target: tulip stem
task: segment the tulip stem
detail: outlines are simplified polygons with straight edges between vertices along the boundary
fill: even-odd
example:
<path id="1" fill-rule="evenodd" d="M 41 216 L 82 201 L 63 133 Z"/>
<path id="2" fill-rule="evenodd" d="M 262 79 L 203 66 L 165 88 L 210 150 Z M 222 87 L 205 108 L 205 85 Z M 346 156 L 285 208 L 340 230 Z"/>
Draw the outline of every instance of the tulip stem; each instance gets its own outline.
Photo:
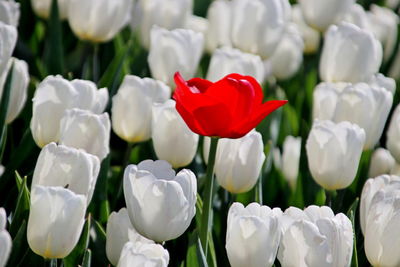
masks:
<path id="1" fill-rule="evenodd" d="M 325 197 L 326 195 L 325 205 L 326 205 L 332 208 L 333 202 L 333 200 L 336 196 L 336 191 L 334 190 L 325 190 Z"/>
<path id="2" fill-rule="evenodd" d="M 205 255 L 207 258 L 208 246 L 208 233 L 210 232 L 211 224 L 210 220 L 212 211 L 213 187 L 214 178 L 213 180 L 215 160 L 217 148 L 219 137 L 212 137 L 210 147 L 207 167 L 205 187 L 203 197 L 203 205 L 201 222 L 200 229 L 200 239 L 203 249 Z"/>
<path id="3" fill-rule="evenodd" d="M 44 261 L 48 263 L 45 265 L 48 265 L 50 267 L 57 267 L 57 259 L 55 258 L 51 259 L 48 259 Z"/>

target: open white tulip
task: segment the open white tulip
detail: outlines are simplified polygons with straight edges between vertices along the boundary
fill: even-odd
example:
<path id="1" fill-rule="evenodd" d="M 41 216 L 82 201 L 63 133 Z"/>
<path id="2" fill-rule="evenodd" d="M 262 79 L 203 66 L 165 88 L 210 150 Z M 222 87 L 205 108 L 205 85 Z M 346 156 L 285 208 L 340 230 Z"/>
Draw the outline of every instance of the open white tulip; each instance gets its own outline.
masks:
<path id="1" fill-rule="evenodd" d="M 6 212 L 4 208 L 0 208 L 0 267 L 4 267 L 6 264 L 8 259 L 11 252 L 12 242 L 11 236 L 5 228 L 7 223 L 7 217 Z"/>
<path id="2" fill-rule="evenodd" d="M 300 7 L 298 4 L 292 6 L 292 20 L 297 26 L 300 31 L 301 34 L 304 42 L 304 46 L 303 50 L 305 54 L 310 54 L 315 53 L 319 49 L 320 41 L 320 33 L 316 30 L 308 25 L 305 21 Z"/>
<path id="3" fill-rule="evenodd" d="M 4 72 L 10 59 L 15 47 L 18 35 L 17 30 L 14 26 L 8 25 L 0 21 L 0 42 L 1 46 L 0 51 L 0 76 Z"/>
<path id="4" fill-rule="evenodd" d="M 157 242 L 161 242 L 177 238 L 184 233 L 189 226 L 196 212 L 195 203 L 196 205 L 197 183 L 196 178 L 193 172 L 187 169 L 183 169 L 177 175 L 168 162 L 161 160 L 155 161 L 147 160 L 135 165 L 130 165 L 125 169 L 124 178 L 124 195 L 130 219 L 135 229 L 142 235 Z"/>
<path id="5" fill-rule="evenodd" d="M 350 185 L 353 181 L 356 175 L 362 151 L 365 141 L 365 131 L 355 124 L 352 124 L 346 121 L 336 124 L 331 121 L 323 121 L 315 120 L 307 140 L 306 147 L 309 168 L 313 178 L 321 186 L 325 189 L 330 190 L 343 189 Z"/>
<path id="6" fill-rule="evenodd" d="M 312 266 L 325 267 L 350 266 L 352 257 L 353 247 L 353 230 L 351 221 L 345 215 L 341 213 L 334 215 L 333 211 L 328 207 L 309 206 L 303 211 L 295 207 L 291 207 L 286 210 L 281 218 L 282 232 L 283 233 L 278 253 L 278 257 L 279 261 L 283 267 L 305 267 Z"/>
<path id="7" fill-rule="evenodd" d="M 111 1 L 107 0 L 68 0 L 68 21 L 71 28 L 75 35 L 80 39 L 95 42 L 106 42 L 112 39 L 128 22 L 130 18 L 131 5 L 133 1 L 129 0 L 115 0 Z"/>
<path id="8" fill-rule="evenodd" d="M 127 242 L 124 246 L 122 250 L 120 260 L 117 267 L 140 267 L 144 266 L 159 267 L 167 267 L 169 262 L 169 255 L 168 251 L 158 244 L 150 243 L 143 243 L 139 241 L 137 242 Z"/>
<path id="9" fill-rule="evenodd" d="M 233 73 L 237 73 L 242 75 L 246 75 L 254 77 L 259 83 L 263 83 L 264 79 L 264 66 L 262 61 L 260 57 L 256 55 L 251 54 L 242 52 L 240 50 L 229 47 L 224 47 L 215 50 L 211 58 L 211 59 L 207 74 L 207 80 L 215 82 L 221 79 L 227 75 Z"/>
<path id="10" fill-rule="evenodd" d="M 34 12 L 40 17 L 47 19 L 50 15 L 51 11 L 51 6 L 52 0 L 31 0 L 31 4 Z M 59 14 L 60 19 L 66 19 L 67 17 L 69 0 L 58 0 L 57 2 L 58 6 Z"/>
<path id="11" fill-rule="evenodd" d="M 203 34 L 186 29 L 176 29 L 170 31 L 166 29 L 154 26 L 151 31 L 151 40 L 150 49 L 148 57 L 148 61 L 152 76 L 156 79 L 168 84 L 172 88 L 176 88 L 173 79 L 175 72 L 179 71 L 184 79 L 191 79 L 195 74 L 202 54 L 204 39 Z"/>
<path id="12" fill-rule="evenodd" d="M 326 82 L 349 82 L 353 83 L 360 82 L 366 82 L 373 74 L 377 73 L 382 61 L 382 47 L 379 41 L 374 37 L 372 33 L 367 30 L 361 29 L 353 24 L 344 22 L 337 25 L 332 25 L 325 34 L 325 39 L 320 62 L 319 71 L 321 79 Z"/>
<path id="13" fill-rule="evenodd" d="M 99 115 L 91 112 L 87 110 L 83 110 L 74 108 L 65 111 L 60 123 L 60 144 L 76 148 L 80 148 L 91 154 L 97 156 L 101 161 L 108 155 L 109 151 L 110 133 L 111 125 L 108 113 L 104 113 Z"/>
<path id="14" fill-rule="evenodd" d="M 282 211 L 278 208 L 272 209 L 267 206 L 261 206 L 257 203 L 252 203 L 245 207 L 240 203 L 236 202 L 229 208 L 227 223 L 226 246 L 229 262 L 232 267 L 239 267 L 243 266 L 254 267 L 267 267 L 272 266 L 275 260 L 281 236 L 279 221 Z"/>
<path id="15" fill-rule="evenodd" d="M 197 151 L 199 136 L 191 131 L 177 111 L 175 107 L 175 101 L 169 100 L 162 104 L 157 102 L 153 107 L 152 134 L 153 147 L 158 158 L 167 161 L 175 168 L 183 167 L 191 163 L 195 156 Z"/>
<path id="16" fill-rule="evenodd" d="M 32 187 L 31 194 L 31 201 L 30 210 L 27 228 L 27 237 L 30 248 L 37 254 L 45 258 L 65 258 L 73 249 L 79 240 L 84 224 L 84 219 L 87 201 L 85 196 L 77 194 L 68 189 L 61 187 L 50 187 L 37 185 Z"/>
<path id="17" fill-rule="evenodd" d="M 400 105 L 398 105 L 392 115 L 387 133 L 386 146 L 388 150 L 389 150 L 391 154 L 396 160 L 396 161 L 400 163 Z"/>
<path id="18" fill-rule="evenodd" d="M 117 135 L 128 142 L 139 142 L 148 140 L 151 136 L 152 108 L 153 103 L 164 102 L 170 98 L 171 90 L 168 86 L 161 82 L 150 78 L 143 78 L 131 75 L 126 75 L 117 93 L 113 98 L 112 113 L 112 128 Z"/>
<path id="19" fill-rule="evenodd" d="M 213 53 L 216 48 L 224 46 L 231 46 L 231 35 L 230 37 L 231 29 L 231 10 L 232 2 L 225 0 L 216 0 L 211 3 L 208 9 L 207 14 L 207 18 L 209 22 L 209 25 L 206 37 L 206 48 L 209 53 Z"/>
<path id="20" fill-rule="evenodd" d="M 18 3 L 13 0 L 4 0 L 0 1 L 0 21 L 4 22 L 6 24 L 11 25 L 17 27 L 19 22 L 20 14 L 20 4 Z"/>
<path id="21" fill-rule="evenodd" d="M 369 170 L 368 175 L 368 177 L 377 177 L 378 175 L 389 174 L 390 174 L 395 166 L 396 162 L 392 155 L 391 155 L 389 151 L 383 148 L 377 148 L 373 153 L 371 157 Z"/>
<path id="22" fill-rule="evenodd" d="M 32 186 L 38 185 L 45 186 L 58 186 L 65 187 L 77 194 L 84 195 L 87 199 L 87 203 L 89 204 L 92 198 L 100 168 L 100 163 L 98 158 L 81 150 L 61 145 L 57 145 L 54 143 L 50 143 L 43 148 L 39 155 L 33 176 Z"/>
<path id="23" fill-rule="evenodd" d="M 282 160 L 281 164 L 282 172 L 284 176 L 293 190 L 295 189 L 299 172 L 299 167 L 301 151 L 301 137 L 287 136 L 284 141 L 283 145 L 282 154 Z"/>

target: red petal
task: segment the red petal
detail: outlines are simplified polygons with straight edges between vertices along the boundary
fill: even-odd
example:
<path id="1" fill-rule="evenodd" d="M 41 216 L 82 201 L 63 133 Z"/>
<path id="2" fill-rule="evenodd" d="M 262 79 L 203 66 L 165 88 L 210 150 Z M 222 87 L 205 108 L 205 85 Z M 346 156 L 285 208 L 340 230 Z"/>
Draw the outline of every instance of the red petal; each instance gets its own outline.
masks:
<path id="1" fill-rule="evenodd" d="M 195 117 L 187 110 L 181 105 L 177 102 L 176 104 L 176 108 L 178 112 L 187 125 L 191 130 L 193 132 L 201 135 L 205 135 L 206 134 L 199 124 L 197 122 Z"/>
<path id="2" fill-rule="evenodd" d="M 245 80 L 249 82 L 250 82 L 254 89 L 255 97 L 254 101 L 257 105 L 262 103 L 264 97 L 262 88 L 255 78 L 254 78 L 251 76 L 246 76 L 234 73 L 228 75 L 224 78 L 233 78 L 237 80 Z"/>
<path id="3" fill-rule="evenodd" d="M 229 134 L 230 127 L 232 120 L 232 118 L 228 108 L 222 103 L 211 106 L 204 106 L 200 107 L 193 111 L 193 114 L 197 122 L 203 130 L 205 136 L 212 136 L 227 137 Z"/>
<path id="4" fill-rule="evenodd" d="M 195 89 L 200 93 L 205 93 L 209 87 L 215 84 L 207 80 L 199 78 L 194 78 L 192 79 L 188 81 L 187 82 L 188 86 L 192 89 L 192 92 L 194 88 Z"/>

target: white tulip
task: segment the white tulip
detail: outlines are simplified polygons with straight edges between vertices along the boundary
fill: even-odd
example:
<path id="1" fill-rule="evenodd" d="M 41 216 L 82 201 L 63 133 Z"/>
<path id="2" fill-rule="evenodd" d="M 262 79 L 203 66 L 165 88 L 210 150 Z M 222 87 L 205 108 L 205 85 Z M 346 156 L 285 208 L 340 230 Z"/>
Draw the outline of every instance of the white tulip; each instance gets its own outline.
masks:
<path id="1" fill-rule="evenodd" d="M 139 0 L 137 4 L 137 15 L 139 16 L 138 20 L 140 25 L 139 26 L 142 44 L 147 48 L 151 47 L 151 32 L 154 25 L 170 30 L 180 28 L 184 28 L 187 22 L 188 17 L 192 12 L 193 0 Z"/>
<path id="2" fill-rule="evenodd" d="M 217 48 L 223 46 L 231 46 L 231 12 L 232 2 L 225 0 L 216 0 L 211 3 L 208 9 L 207 13 L 207 17 L 209 24 L 208 31 L 206 37 L 206 48 L 209 53 L 211 53 Z"/>
<path id="3" fill-rule="evenodd" d="M 31 0 L 31 3 L 33 10 L 38 16 L 46 19 L 50 17 L 52 0 Z M 59 15 L 60 19 L 66 19 L 67 17 L 69 0 L 58 0 L 57 3 L 58 3 L 58 7 Z"/>
<path id="4" fill-rule="evenodd" d="M 272 210 L 267 206 L 261 206 L 257 203 L 251 203 L 245 208 L 241 203 L 235 202 L 229 209 L 227 222 L 226 247 L 228 258 L 231 266 L 234 267 L 246 266 L 251 267 L 265 267 L 272 266 L 275 260 L 281 236 L 279 221 L 282 212 L 278 207 Z"/>
<path id="5" fill-rule="evenodd" d="M 370 177 L 377 177 L 378 175 L 389 174 L 391 173 L 396 164 L 395 160 L 388 150 L 387 150 L 383 148 L 377 148 L 373 153 L 371 157 L 369 170 L 368 175 Z"/>
<path id="6" fill-rule="evenodd" d="M 386 0 L 385 2 L 386 6 L 387 6 L 393 9 L 397 8 L 400 3 L 400 1 L 398 0 Z"/>
<path id="7" fill-rule="evenodd" d="M 151 43 L 148 58 L 149 67 L 154 78 L 168 84 L 171 88 L 175 88 L 174 80 L 173 79 L 175 72 L 179 71 L 185 80 L 192 78 L 195 74 L 202 54 L 204 39 L 202 34 L 191 30 L 183 29 L 178 29 L 169 31 L 160 27 L 154 26 L 151 31 Z"/>
<path id="8" fill-rule="evenodd" d="M 117 267 L 140 267 L 144 266 L 159 267 L 167 267 L 169 262 L 169 255 L 168 251 L 158 244 L 148 244 L 140 242 L 127 242 L 123 247 L 120 260 Z"/>
<path id="9" fill-rule="evenodd" d="M 8 25 L 0 21 L 0 72 L 0 76 L 4 72 L 10 59 L 15 47 L 18 35 L 17 30 L 14 26 Z"/>
<path id="10" fill-rule="evenodd" d="M 396 82 L 393 78 L 387 77 L 380 73 L 379 73 L 370 77 L 369 81 L 367 82 L 372 86 L 379 87 L 383 87 L 394 95 L 396 90 Z"/>
<path id="11" fill-rule="evenodd" d="M 19 22 L 20 14 L 20 4 L 15 2 L 14 0 L 4 0 L 0 1 L 0 21 L 4 22 L 6 24 L 11 25 L 17 27 Z"/>
<path id="12" fill-rule="evenodd" d="M 396 161 L 400 163 L 400 105 L 398 105 L 392 115 L 387 133 L 386 146 L 387 148 L 396 160 Z"/>
<path id="13" fill-rule="evenodd" d="M 237 139 L 219 139 L 215 162 L 215 174 L 218 182 L 223 188 L 232 193 L 241 193 L 249 191 L 256 183 L 259 177 L 264 160 L 265 160 L 264 147 L 261 134 L 255 131 L 251 131 L 246 135 Z M 205 137 L 203 146 L 204 158 L 208 160 L 210 141 L 210 137 Z"/>
<path id="14" fill-rule="evenodd" d="M 58 142 L 60 137 L 60 121 L 64 114 L 65 110 L 73 108 L 78 108 L 90 110 L 96 113 L 102 113 L 108 101 L 108 92 L 106 88 L 98 90 L 95 84 L 91 81 L 75 80 L 71 82 L 62 78 L 61 76 L 48 76 L 37 87 L 33 100 L 33 112 L 30 126 L 33 138 L 38 146 L 42 147 L 51 142 Z"/>
<path id="15" fill-rule="evenodd" d="M 272 69 L 272 74 L 278 79 L 287 79 L 293 76 L 299 69 L 303 61 L 303 55 L 304 43 L 300 32 L 296 25 L 297 24 L 288 24 L 282 37 L 277 47 L 270 58 L 271 65 Z"/>
<path id="16" fill-rule="evenodd" d="M 231 36 L 233 45 L 245 52 L 257 54 L 265 59 L 271 56 L 282 37 L 288 19 L 287 0 L 233 0 L 232 5 Z"/>
<path id="17" fill-rule="evenodd" d="M 11 83 L 11 89 L 8 107 L 6 119 L 6 123 L 11 123 L 19 114 L 22 110 L 26 102 L 27 96 L 27 91 L 30 78 L 29 77 L 28 66 L 26 62 L 15 58 L 11 58 L 4 72 L 2 77 L 0 77 L 0 94 L 2 95 L 8 73 L 10 70 L 12 64 L 13 66 L 13 77 Z"/>
<path id="18" fill-rule="evenodd" d="M 349 10 L 343 13 L 339 14 L 339 16 L 337 20 L 337 23 L 344 22 L 352 23 L 362 29 L 369 29 L 370 25 L 370 22 L 366 12 L 362 6 L 358 4 L 353 4 L 349 9 Z"/>
<path id="19" fill-rule="evenodd" d="M 6 264 L 8 259 L 11 252 L 12 242 L 11 236 L 5 228 L 7 223 L 7 219 L 6 212 L 4 208 L 0 208 L 0 267 L 4 267 Z"/>
<path id="20" fill-rule="evenodd" d="M 293 190 L 296 188 L 296 184 L 299 172 L 299 167 L 301 151 L 301 137 L 287 136 L 284 141 L 283 146 L 281 164 L 282 171 L 284 176 Z"/>
<path id="21" fill-rule="evenodd" d="M 162 104 L 154 104 L 153 108 L 152 135 L 153 147 L 158 158 L 167 161 L 175 168 L 183 167 L 191 163 L 196 154 L 198 144 L 199 136 L 191 131 L 177 111 L 175 107 L 175 101 L 169 100 Z"/>
<path id="22" fill-rule="evenodd" d="M 104 113 L 99 115 L 86 110 L 83 110 L 74 108 L 66 111 L 60 122 L 60 144 L 76 148 L 80 148 L 91 154 L 97 156 L 101 161 L 109 154 L 110 131 L 111 125 L 108 113 Z"/>
<path id="23" fill-rule="evenodd" d="M 307 24 L 322 32 L 326 30 L 331 24 L 335 23 L 338 18 L 341 14 L 346 13 L 351 7 L 354 4 L 355 0 L 326 0 L 322 1 L 318 0 L 299 0 L 299 3 L 302 10 L 303 15 Z"/>
<path id="24" fill-rule="evenodd" d="M 384 49 L 384 60 L 387 61 L 391 56 L 395 48 L 397 40 L 398 30 L 399 17 L 395 12 L 390 9 L 373 4 L 370 8 L 370 12 L 368 12 L 369 23 L 371 32 L 373 32 L 377 39 L 381 42 Z"/>
<path id="25" fill-rule="evenodd" d="M 71 28 L 75 35 L 80 39 L 95 42 L 107 42 L 116 36 L 116 34 L 129 22 L 132 0 L 115 0 L 111 1 L 107 0 L 69 0 L 68 9 L 68 21 Z"/>
<path id="26" fill-rule="evenodd" d="M 383 132 L 393 101 L 393 95 L 387 90 L 381 87 L 372 87 L 365 83 L 357 83 L 347 87 L 339 94 L 333 120 L 334 122 L 348 121 L 357 125 L 364 129 L 366 136 L 366 140 L 364 146 L 364 150 L 373 149 L 376 144 L 379 140 Z"/>
<path id="27" fill-rule="evenodd" d="M 295 207 L 291 207 L 286 210 L 281 218 L 282 228 L 283 233 L 278 253 L 278 257 L 279 261 L 283 267 L 305 267 L 310 266 L 327 267 L 350 266 L 352 257 L 353 247 L 353 230 L 351 221 L 345 215 L 341 213 L 334 215 L 333 211 L 328 207 L 309 206 L 303 211 Z"/>
<path id="28" fill-rule="evenodd" d="M 297 26 L 300 31 L 301 34 L 304 42 L 304 46 L 303 50 L 305 54 L 312 54 L 318 51 L 320 44 L 320 33 L 316 30 L 311 27 L 305 22 L 300 6 L 297 4 L 292 6 L 292 20 Z"/>
<path id="29" fill-rule="evenodd" d="M 138 242 L 147 243 L 154 243 L 154 242 L 140 235 L 133 227 L 129 218 L 128 212 L 126 208 L 122 208 L 117 212 L 112 212 L 109 217 L 107 222 L 106 235 L 106 253 L 107 257 L 111 263 L 115 266 L 117 266 L 122 250 L 125 244 L 130 241 L 134 243 Z"/>
<path id="30" fill-rule="evenodd" d="M 343 89 L 352 84 L 344 83 L 328 83 L 322 82 L 316 86 L 313 92 L 313 119 L 326 120 L 332 120 L 334 116 L 335 111 L 338 99 L 338 96 Z"/>
<path id="31" fill-rule="evenodd" d="M 233 73 L 237 73 L 242 75 L 246 75 L 254 77 L 259 83 L 263 83 L 264 79 L 264 66 L 262 61 L 260 57 L 256 55 L 251 54 L 242 52 L 240 50 L 229 47 L 224 47 L 215 50 L 211 58 L 211 59 L 207 74 L 207 80 L 215 82 L 221 79 L 227 75 Z"/>
<path id="32" fill-rule="evenodd" d="M 365 131 L 358 126 L 345 121 L 336 124 L 331 121 L 323 121 L 315 120 L 306 143 L 306 147 L 309 169 L 315 181 L 325 189 L 330 190 L 342 189 L 348 187 L 353 181 L 356 175 L 362 151 L 365 141 Z"/>
<path id="33" fill-rule="evenodd" d="M 361 29 L 355 25 L 344 22 L 337 26 L 333 25 L 329 28 L 325 35 L 325 39 L 320 62 L 319 71 L 321 79 L 326 82 L 349 82 L 353 83 L 367 81 L 373 74 L 377 73 L 382 61 L 382 47 L 379 41 L 369 31 Z"/>
<path id="34" fill-rule="evenodd" d="M 87 203 L 89 204 L 92 198 L 100 168 L 100 163 L 98 158 L 81 150 L 61 145 L 57 145 L 54 143 L 50 143 L 43 148 L 39 155 L 34 172 L 32 182 L 32 186 L 38 185 L 45 186 L 59 186 L 69 188 L 73 193 L 84 195 L 87 199 Z"/>
<path id="35" fill-rule="evenodd" d="M 45 258 L 65 258 L 73 249 L 79 240 L 84 224 L 84 219 L 87 201 L 85 196 L 77 194 L 68 189 L 61 187 L 48 187 L 36 185 L 31 189 L 31 202 L 27 230 L 27 237 L 30 248 L 37 254 Z"/>
<path id="36" fill-rule="evenodd" d="M 147 141 L 151 136 L 152 108 L 153 103 L 164 102 L 170 98 L 171 90 L 168 86 L 161 82 L 150 78 L 143 78 L 131 75 L 126 75 L 117 93 L 113 98 L 112 113 L 112 128 L 117 135 L 128 142 L 136 142 Z"/>
<path id="37" fill-rule="evenodd" d="M 208 20 L 205 18 L 199 16 L 191 15 L 189 16 L 188 17 L 186 23 L 185 28 L 189 29 L 193 31 L 198 32 L 203 34 L 203 36 L 206 36 L 208 30 L 209 24 Z"/>
<path id="38" fill-rule="evenodd" d="M 196 177 L 192 171 L 183 168 L 177 175 L 168 162 L 161 160 L 155 161 L 147 160 L 135 165 L 130 165 L 125 169 L 124 178 L 124 194 L 130 219 L 135 229 L 144 236 L 157 242 L 165 241 L 177 238 L 184 233 L 189 226 L 196 212 L 195 203 L 196 205 L 197 184 Z"/>

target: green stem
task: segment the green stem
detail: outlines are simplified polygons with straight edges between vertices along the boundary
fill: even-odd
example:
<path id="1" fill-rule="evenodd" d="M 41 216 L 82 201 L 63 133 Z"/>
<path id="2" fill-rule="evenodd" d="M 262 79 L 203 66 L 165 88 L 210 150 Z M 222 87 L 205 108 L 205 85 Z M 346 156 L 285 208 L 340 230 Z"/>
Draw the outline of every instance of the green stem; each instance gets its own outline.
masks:
<path id="1" fill-rule="evenodd" d="M 334 190 L 325 190 L 326 199 L 325 204 L 326 205 L 332 208 L 334 198 L 336 197 L 336 191 Z"/>
<path id="2" fill-rule="evenodd" d="M 255 192 L 255 202 L 260 203 L 258 204 L 263 205 L 263 198 L 262 181 L 262 171 L 261 171 L 256 185 Z"/>
<path id="3" fill-rule="evenodd" d="M 48 259 L 46 260 L 47 264 L 46 265 L 50 267 L 57 267 L 57 260 L 56 258 L 54 259 Z"/>
<path id="4" fill-rule="evenodd" d="M 93 44 L 93 50 L 92 67 L 92 73 L 93 77 L 92 77 L 94 82 L 97 83 L 99 78 L 99 57 L 98 59 L 99 45 L 97 44 Z"/>
<path id="5" fill-rule="evenodd" d="M 210 230 L 211 226 L 210 218 L 211 218 L 212 209 L 213 189 L 213 185 L 214 179 L 213 179 L 216 154 L 219 137 L 211 137 L 211 141 L 208 160 L 206 176 L 206 181 L 204 193 L 203 198 L 203 206 L 201 222 L 200 231 L 200 240 L 206 257 L 207 257 L 208 247 L 208 234 Z"/>

